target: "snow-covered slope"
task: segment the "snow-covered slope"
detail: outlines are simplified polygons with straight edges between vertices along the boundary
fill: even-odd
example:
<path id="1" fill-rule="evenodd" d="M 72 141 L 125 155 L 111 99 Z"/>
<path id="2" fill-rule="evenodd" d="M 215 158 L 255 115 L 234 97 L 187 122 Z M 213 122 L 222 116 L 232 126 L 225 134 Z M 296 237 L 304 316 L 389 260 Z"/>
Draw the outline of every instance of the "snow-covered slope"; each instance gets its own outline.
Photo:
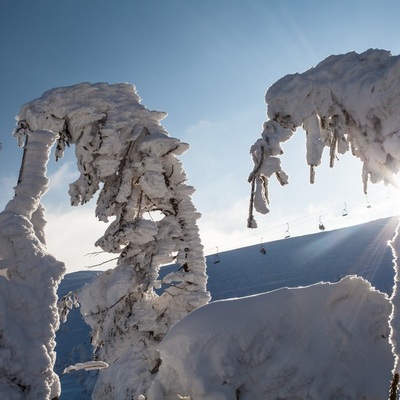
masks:
<path id="1" fill-rule="evenodd" d="M 276 289 L 284 286 L 293 287 L 309 285 L 322 281 L 334 282 L 347 275 L 355 274 L 363 277 L 372 283 L 377 289 L 390 294 L 392 290 L 394 275 L 391 250 L 387 245 L 388 240 L 392 240 L 399 217 L 392 217 L 378 220 L 352 227 L 281 240 L 265 244 L 266 254 L 262 254 L 258 245 L 243 248 L 219 254 L 220 263 L 214 264 L 214 256 L 207 257 L 208 287 L 214 300 L 250 295 Z"/>
<path id="2" fill-rule="evenodd" d="M 219 254 L 220 263 L 214 263 L 214 256 L 207 257 L 208 273 L 209 277 L 208 284 L 213 300 L 256 294 L 284 287 L 294 287 L 308 285 L 323 281 L 335 282 L 348 274 L 356 274 L 367 279 L 379 290 L 390 293 L 393 285 L 393 277 L 392 254 L 386 242 L 392 239 L 398 218 L 394 217 L 375 221 L 353 227 L 267 243 L 265 247 L 267 251 L 265 255 L 259 252 L 259 246 L 252 246 Z M 61 325 L 57 338 L 57 372 L 61 373 L 64 368 L 73 363 L 87 361 L 91 351 L 90 345 L 89 330 L 80 317 L 78 310 L 73 310 L 66 324 Z M 84 394 L 84 385 L 79 381 L 89 374 L 81 371 L 69 373 L 61 378 L 62 388 L 61 400 L 85 400 L 91 397 Z M 60 296 L 79 287 L 92 279 L 98 272 L 82 271 L 67 275 L 59 288 Z M 175 266 L 164 267 L 164 274 L 172 270 Z"/>

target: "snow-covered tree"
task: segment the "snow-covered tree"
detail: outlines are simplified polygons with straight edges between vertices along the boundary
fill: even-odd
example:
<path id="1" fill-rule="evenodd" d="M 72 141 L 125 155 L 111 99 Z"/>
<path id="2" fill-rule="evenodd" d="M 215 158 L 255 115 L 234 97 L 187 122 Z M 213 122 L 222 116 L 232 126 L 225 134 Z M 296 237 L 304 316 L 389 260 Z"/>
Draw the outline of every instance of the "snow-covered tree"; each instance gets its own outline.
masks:
<path id="1" fill-rule="evenodd" d="M 50 150 L 56 139 L 55 133 L 42 130 L 32 133 L 25 130 L 24 157 L 14 198 L 7 204 L 4 211 L 0 213 L 0 399 L 17 400 L 57 399 L 60 393 L 60 385 L 58 377 L 53 371 L 55 360 L 55 333 L 59 323 L 56 291 L 65 269 L 63 264 L 47 253 L 44 237 L 44 209 L 39 200 L 48 188 L 48 181 L 45 175 Z"/>
<path id="2" fill-rule="evenodd" d="M 186 176 L 178 158 L 189 146 L 170 136 L 160 124 L 166 113 L 146 109 L 142 104 L 133 86 L 126 84 L 84 84 L 54 89 L 45 93 L 42 97 L 23 106 L 18 117 L 20 129 L 16 132 L 22 136 L 27 133 L 33 137 L 43 130 L 57 133 L 56 157 L 61 157 L 66 146 L 74 144 L 80 176 L 69 188 L 72 206 L 86 203 L 99 191 L 95 215 L 102 221 L 112 220 L 105 233 L 96 243 L 103 251 L 119 255 L 116 268 L 105 272 L 76 294 L 85 320 L 91 327 L 96 360 L 106 362 L 110 367 L 101 370 L 93 393 L 94 399 L 132 399 L 146 392 L 159 365 L 158 343 L 171 326 L 191 311 L 208 302 L 210 297 L 206 289 L 205 261 L 196 221 L 199 217 L 191 201 L 192 187 L 186 185 Z M 159 280 L 159 270 L 162 265 L 176 261 L 178 266 L 176 271 Z M 155 290 L 162 286 L 164 290 L 160 296 Z"/>
<path id="3" fill-rule="evenodd" d="M 361 54 L 351 52 L 344 55 L 330 56 L 315 67 L 301 74 L 287 75 L 270 87 L 266 93 L 267 113 L 269 119 L 263 125 L 262 137 L 250 148 L 255 167 L 249 177 L 252 186 L 251 193 L 248 226 L 252 228 L 256 227 L 253 210 L 264 214 L 268 212 L 268 180 L 274 174 L 282 185 L 288 184 L 288 175 L 282 170 L 279 157 L 283 152 L 281 143 L 289 139 L 298 127 L 303 127 L 306 133 L 306 154 L 307 162 L 310 167 L 310 180 L 313 184 L 315 177 L 315 169 L 320 163 L 324 147 L 329 147 L 330 166 L 333 167 L 338 154 L 343 154 L 349 151 L 363 162 L 361 175 L 366 194 L 368 181 L 373 183 L 382 182 L 397 185 L 394 177 L 399 171 L 400 161 L 400 56 L 392 56 L 388 51 L 371 49 Z M 395 266 L 396 271 L 393 295 L 391 299 L 394 305 L 391 320 L 391 340 L 395 355 L 394 382 L 398 382 L 400 349 L 400 308 L 399 265 Z M 392 244 L 396 264 L 400 253 L 399 226 Z"/>

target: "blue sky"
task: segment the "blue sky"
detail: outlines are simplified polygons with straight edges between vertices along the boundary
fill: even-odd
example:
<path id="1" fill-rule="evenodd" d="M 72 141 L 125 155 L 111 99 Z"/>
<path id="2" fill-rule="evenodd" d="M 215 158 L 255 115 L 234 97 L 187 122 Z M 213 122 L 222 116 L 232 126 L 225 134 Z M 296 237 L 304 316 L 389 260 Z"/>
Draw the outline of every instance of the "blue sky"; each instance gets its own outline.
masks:
<path id="1" fill-rule="evenodd" d="M 249 148 L 259 136 L 265 116 L 264 94 L 269 86 L 288 73 L 303 72 L 330 55 L 375 48 L 388 49 L 395 55 L 400 54 L 400 26 L 398 22 L 400 3 L 396 0 L 373 1 L 361 0 L 326 2 L 310 0 L 248 0 L 120 0 L 116 1 L 94 0 L 3 0 L 0 18 L 0 46 L 2 55 L 0 61 L 0 140 L 4 147 L 0 154 L 0 208 L 12 197 L 22 153 L 11 135 L 20 106 L 51 88 L 85 82 L 127 82 L 135 85 L 146 107 L 166 111 L 170 115 L 162 122 L 171 135 L 189 143 L 192 147 L 182 158 L 190 183 L 196 188 L 195 205 L 203 215 L 199 225 L 207 253 L 243 246 L 254 242 L 274 240 L 282 237 L 289 221 L 292 235 L 315 231 L 320 214 L 328 228 L 339 227 L 367 219 L 394 214 L 391 199 L 387 199 L 387 190 L 381 187 L 371 188 L 369 200 L 374 206 L 366 210 L 360 177 L 361 163 L 345 156 L 332 171 L 323 165 L 317 169 L 317 183 L 311 187 L 308 183 L 304 138 L 300 133 L 285 146 L 284 167 L 290 175 L 290 186 L 283 188 L 271 185 L 271 214 L 257 217 L 260 227 L 257 231 L 246 230 L 246 215 L 249 192 L 247 177 L 252 168 Z M 48 237 L 49 249 L 74 269 L 91 263 L 79 258 L 81 254 L 94 250 L 79 242 L 82 248 L 75 247 L 73 240 L 77 235 L 63 219 L 74 220 L 78 232 L 84 226 L 93 231 L 93 240 L 87 232 L 88 243 L 100 237 L 105 227 L 94 227 L 87 221 L 91 206 L 82 211 L 70 210 L 67 189 L 74 176 L 74 157 L 71 149 L 61 163 L 51 162 L 49 166 L 52 188 L 44 199 L 48 214 L 49 226 Z M 76 258 L 71 260 L 71 251 L 63 253 L 67 241 L 75 248 Z M 350 212 L 345 222 L 340 214 L 345 202 Z"/>

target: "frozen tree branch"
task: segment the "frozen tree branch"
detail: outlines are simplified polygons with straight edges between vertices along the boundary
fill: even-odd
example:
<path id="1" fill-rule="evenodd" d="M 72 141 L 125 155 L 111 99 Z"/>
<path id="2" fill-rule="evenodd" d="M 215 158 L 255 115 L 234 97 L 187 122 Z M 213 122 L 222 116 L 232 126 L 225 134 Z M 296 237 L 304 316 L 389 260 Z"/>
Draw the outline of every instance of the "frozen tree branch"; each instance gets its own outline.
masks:
<path id="1" fill-rule="evenodd" d="M 333 167 L 338 154 L 344 154 L 350 149 L 362 162 L 362 176 L 365 192 L 367 188 L 367 182 L 391 184 L 399 187 L 394 177 L 400 169 L 400 117 L 398 112 L 400 93 L 400 56 L 391 56 L 387 50 L 369 50 L 361 54 L 353 52 L 343 55 L 329 57 L 315 67 L 301 74 L 287 75 L 269 88 L 266 94 L 268 121 L 264 123 L 262 137 L 252 146 L 251 151 L 255 166 L 248 180 L 265 178 L 266 186 L 270 176 L 275 173 L 281 184 L 287 184 L 287 178 L 281 169 L 278 158 L 282 153 L 281 143 L 287 141 L 299 126 L 306 131 L 306 150 L 307 162 L 310 166 L 310 181 L 314 182 L 315 168 L 320 164 L 324 148 L 329 147 L 329 165 Z M 263 214 L 269 211 L 266 207 L 266 199 L 260 192 L 265 190 L 262 185 L 257 185 L 254 208 Z"/>
<path id="2" fill-rule="evenodd" d="M 315 178 L 315 167 L 320 164 L 324 148 L 329 147 L 329 160 L 330 168 L 334 166 L 338 154 L 343 154 L 350 150 L 362 162 L 361 175 L 365 193 L 367 193 L 367 184 L 382 182 L 398 187 L 395 177 L 400 168 L 400 56 L 392 56 L 389 51 L 371 49 L 361 54 L 353 52 L 343 55 L 331 56 L 304 73 L 285 76 L 270 87 L 266 93 L 267 113 L 269 120 L 263 124 L 262 137 L 252 146 L 251 151 L 255 166 L 248 180 L 252 183 L 249 219 L 252 227 L 256 226 L 253 215 L 253 208 L 260 213 L 268 213 L 267 187 L 269 178 L 274 172 L 281 183 L 287 183 L 287 177 L 281 169 L 278 157 L 282 152 L 281 144 L 290 138 L 298 127 L 302 127 L 306 133 L 306 152 L 307 162 L 310 166 L 310 180 L 312 184 Z M 394 387 L 398 385 L 400 346 L 400 296 L 399 287 L 400 281 L 398 267 L 396 271 L 394 291 L 391 299 L 394 306 L 391 321 L 391 339 L 396 357 L 394 369 Z M 398 259 L 400 246 L 399 232 L 391 243 L 396 263 Z M 254 190 L 254 181 L 260 183 Z"/>

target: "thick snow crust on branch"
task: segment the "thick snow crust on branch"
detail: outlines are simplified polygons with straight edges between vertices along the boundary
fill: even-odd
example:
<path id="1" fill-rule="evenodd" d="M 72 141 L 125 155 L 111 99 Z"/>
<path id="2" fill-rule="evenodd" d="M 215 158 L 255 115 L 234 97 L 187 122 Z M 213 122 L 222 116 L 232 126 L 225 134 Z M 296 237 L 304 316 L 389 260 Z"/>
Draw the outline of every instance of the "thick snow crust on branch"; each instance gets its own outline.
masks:
<path id="1" fill-rule="evenodd" d="M 0 399 L 20 400 L 55 399 L 60 393 L 60 386 L 58 377 L 53 371 L 55 360 L 55 333 L 59 323 L 57 307 L 57 288 L 65 269 L 63 264 L 47 253 L 44 238 L 44 209 L 40 202 L 40 198 L 47 190 L 46 166 L 51 148 L 56 138 L 54 133 L 46 131 L 39 131 L 29 135 L 25 147 L 25 157 L 18 184 L 15 189 L 15 196 L 7 205 L 4 211 L 0 213 L 0 269 L 4 270 L 4 275 L 0 276 Z"/>
<path id="2" fill-rule="evenodd" d="M 80 174 L 79 179 L 70 185 L 71 204 L 76 205 L 86 203 L 99 191 L 95 216 L 104 221 L 112 220 L 105 233 L 96 243 L 103 251 L 119 255 L 117 267 L 100 275 L 96 280 L 77 294 L 85 320 L 92 328 L 96 359 L 106 362 L 110 366 L 101 371 L 92 397 L 99 399 L 130 399 L 146 391 L 159 364 L 158 343 L 171 326 L 192 310 L 207 303 L 210 297 L 206 289 L 205 261 L 196 222 L 200 215 L 195 209 L 191 200 L 193 188 L 184 184 L 187 178 L 177 157 L 188 148 L 187 144 L 169 136 L 160 123 L 166 113 L 148 110 L 141 103 L 133 85 L 124 84 L 109 85 L 104 83 L 84 84 L 48 91 L 40 98 L 22 107 L 16 133 L 22 141 L 26 132 L 44 129 L 58 133 L 56 156 L 61 157 L 66 146 L 74 143 Z M 178 270 L 159 281 L 158 274 L 160 265 L 178 262 Z M 162 286 L 166 289 L 159 297 L 153 289 Z"/>
<path id="3" fill-rule="evenodd" d="M 279 157 L 283 152 L 281 144 L 289 139 L 298 127 L 303 127 L 306 132 L 306 154 L 307 162 L 310 167 L 310 181 L 314 183 L 314 168 L 320 164 L 324 148 L 328 146 L 330 155 L 330 166 L 334 165 L 337 154 L 344 154 L 349 150 L 362 161 L 362 179 L 366 193 L 368 181 L 375 183 L 382 181 L 396 185 L 393 175 L 399 171 L 400 159 L 400 56 L 391 56 L 389 51 L 372 49 L 360 54 L 353 52 L 343 55 L 333 55 L 304 73 L 285 76 L 270 87 L 266 94 L 268 121 L 264 123 L 262 137 L 250 148 L 255 166 L 249 178 L 253 185 L 250 215 L 248 223 L 249 227 L 256 227 L 252 211 L 254 207 L 260 213 L 268 213 L 268 180 L 274 173 L 282 185 L 288 184 L 288 177 L 282 169 Z"/>
<path id="4" fill-rule="evenodd" d="M 162 361 L 159 372 L 150 389 L 148 400 L 158 400 L 188 396 L 195 400 L 272 399 L 332 399 L 375 400 L 387 398 L 393 358 L 388 340 L 389 330 L 388 321 L 391 305 L 386 295 L 373 289 L 367 281 L 356 277 L 347 277 L 335 284 L 323 283 L 307 287 L 290 289 L 286 288 L 263 294 L 244 298 L 213 302 L 195 311 L 176 324 L 165 337 L 160 346 Z"/>

